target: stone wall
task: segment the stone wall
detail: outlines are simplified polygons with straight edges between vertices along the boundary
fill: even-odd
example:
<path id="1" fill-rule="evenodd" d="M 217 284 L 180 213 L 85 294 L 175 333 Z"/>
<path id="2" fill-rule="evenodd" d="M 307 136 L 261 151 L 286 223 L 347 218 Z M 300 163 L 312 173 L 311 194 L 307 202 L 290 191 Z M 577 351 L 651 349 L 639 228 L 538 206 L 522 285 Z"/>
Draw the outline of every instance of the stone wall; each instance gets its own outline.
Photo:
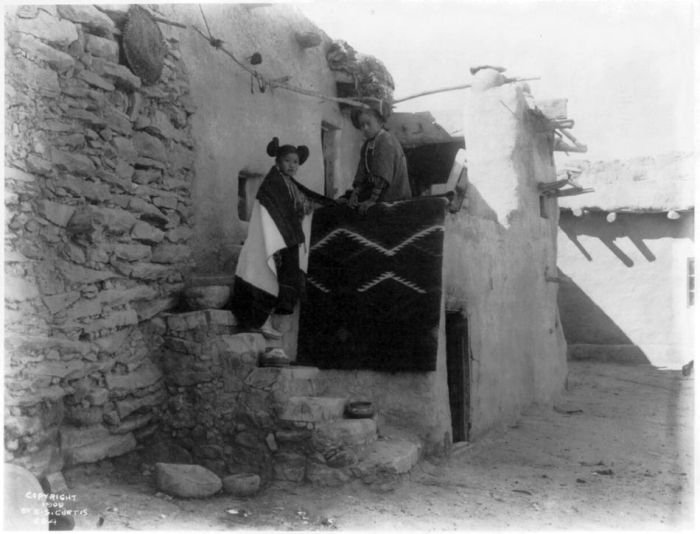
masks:
<path id="1" fill-rule="evenodd" d="M 258 357 L 266 348 L 266 342 L 260 333 L 237 333 L 235 317 L 227 310 L 206 310 L 168 315 L 162 361 L 169 399 L 161 413 L 162 427 L 158 445 L 162 450 L 179 451 L 179 458 L 204 466 L 221 477 L 234 473 L 257 473 L 265 483 L 275 480 L 337 485 L 357 476 L 366 480 L 374 475 L 373 466 L 356 463 L 367 445 L 376 439 L 377 419 L 352 420 L 342 419 L 346 399 L 341 397 L 318 397 L 319 393 L 327 393 L 326 375 L 313 367 L 258 367 Z"/>
<path id="2" fill-rule="evenodd" d="M 491 428 L 517 418 L 521 410 L 533 402 L 550 403 L 562 391 L 566 375 L 566 347 L 557 311 L 556 233 L 558 218 L 555 199 L 547 199 L 540 205 L 537 183 L 555 181 L 556 175 L 552 155 L 552 133 L 537 120 L 529 105 L 533 100 L 526 86 L 487 84 L 494 72 L 487 69 L 477 72 L 473 89 L 468 93 L 464 116 L 469 184 L 466 203 L 461 212 L 448 218 L 446 226 L 445 260 L 448 309 L 462 312 L 467 317 L 470 354 L 470 411 L 471 437 L 476 438 Z"/>
<path id="3" fill-rule="evenodd" d="M 193 105 L 177 39 L 170 35 L 162 75 L 157 83 L 147 86 L 126 66 L 120 44 L 121 28 L 128 6 L 117 6 L 108 11 L 91 5 L 8 7 L 5 18 L 6 49 L 5 291 L 5 460 L 26 466 L 39 476 L 59 470 L 62 465 L 94 461 L 130 451 L 156 429 L 155 408 L 166 400 L 162 374 L 153 357 L 162 342 L 165 325 L 159 314 L 177 305 L 185 275 L 190 267 L 191 200 L 194 148 L 190 127 Z"/>
<path id="4" fill-rule="evenodd" d="M 235 321 L 231 313 L 223 310 L 169 316 L 163 361 L 169 399 L 164 412 L 163 434 L 189 451 L 196 462 L 222 475 L 233 462 L 239 462 L 247 468 L 262 473 L 270 462 L 270 452 L 265 444 L 265 435 L 255 431 L 270 425 L 272 407 L 253 393 L 250 399 L 258 409 L 241 404 L 242 393 L 246 390 L 245 379 L 257 366 L 258 354 L 264 350 L 265 344 L 261 334 L 235 334 Z"/>

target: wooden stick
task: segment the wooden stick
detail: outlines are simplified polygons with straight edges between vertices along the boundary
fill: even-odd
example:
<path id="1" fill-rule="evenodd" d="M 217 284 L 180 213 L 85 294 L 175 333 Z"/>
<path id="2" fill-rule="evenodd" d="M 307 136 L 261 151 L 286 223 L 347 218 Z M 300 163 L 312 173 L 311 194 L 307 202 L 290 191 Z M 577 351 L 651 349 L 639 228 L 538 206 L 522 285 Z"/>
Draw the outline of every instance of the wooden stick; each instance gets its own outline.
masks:
<path id="1" fill-rule="evenodd" d="M 573 127 L 575 123 L 573 119 L 555 119 L 551 121 L 556 125 L 556 128 L 571 128 Z"/>
<path id="2" fill-rule="evenodd" d="M 192 26 L 195 31 L 208 41 L 215 48 L 220 50 L 228 56 L 238 65 L 253 76 L 253 77 L 266 86 L 283 89 L 305 95 L 318 98 L 329 101 L 346 104 L 355 107 L 369 109 L 370 106 L 362 102 L 353 99 L 327 96 L 320 93 L 296 86 L 290 85 L 283 81 L 286 76 L 270 80 L 267 79 L 254 69 L 245 64 L 239 60 L 228 50 L 223 45 L 221 40 L 209 37 L 200 30 L 196 26 Z"/>
<path id="3" fill-rule="evenodd" d="M 581 174 L 583 171 L 584 170 L 578 167 L 569 166 L 565 166 L 564 169 L 566 172 L 570 173 Z"/>
<path id="4" fill-rule="evenodd" d="M 560 197 L 571 196 L 588 193 L 594 192 L 596 190 L 593 188 L 587 188 L 583 189 L 570 189 L 562 191 L 558 191 L 554 192 L 552 196 Z"/>
<path id="5" fill-rule="evenodd" d="M 187 25 L 171 21 L 168 20 L 160 17 L 154 16 L 152 14 L 152 17 L 155 21 L 174 26 L 186 29 Z"/>
<path id="6" fill-rule="evenodd" d="M 209 27 L 208 22 L 202 8 L 201 4 L 198 5 L 199 9 L 203 19 L 210 40 L 212 40 L 213 36 L 211 32 Z"/>
<path id="7" fill-rule="evenodd" d="M 544 182 L 538 183 L 538 190 L 542 192 L 543 191 L 555 190 L 560 188 L 569 183 L 569 178 L 561 179 L 553 182 Z"/>
<path id="8" fill-rule="evenodd" d="M 287 84 L 270 81 L 266 83 L 272 87 L 273 87 L 287 90 L 308 96 L 315 97 L 325 100 L 339 103 L 343 103 L 354 107 L 370 109 L 370 106 L 359 101 L 347 98 L 333 97 L 328 96 L 306 89 L 296 86 L 289 85 Z"/>
<path id="9" fill-rule="evenodd" d="M 423 96 L 444 92 L 455 91 L 455 90 L 466 89 L 472 87 L 472 84 L 463 84 L 454 86 L 432 90 L 425 91 L 407 96 L 393 101 L 394 105 L 405 101 Z M 526 81 L 539 80 L 539 76 L 534 78 L 509 78 L 506 83 L 510 83 L 522 81 Z"/>
<path id="10" fill-rule="evenodd" d="M 563 135 L 573 142 L 576 146 L 577 147 L 583 148 L 587 150 L 587 146 L 579 142 L 569 131 L 564 128 L 558 128 L 557 132 L 558 131 Z"/>
<path id="11" fill-rule="evenodd" d="M 571 146 L 566 143 L 561 139 L 557 139 L 553 149 L 555 151 L 571 152 L 578 153 L 583 153 L 587 152 L 587 148 L 585 145 Z M 558 130 L 555 130 L 555 133 L 559 134 Z"/>

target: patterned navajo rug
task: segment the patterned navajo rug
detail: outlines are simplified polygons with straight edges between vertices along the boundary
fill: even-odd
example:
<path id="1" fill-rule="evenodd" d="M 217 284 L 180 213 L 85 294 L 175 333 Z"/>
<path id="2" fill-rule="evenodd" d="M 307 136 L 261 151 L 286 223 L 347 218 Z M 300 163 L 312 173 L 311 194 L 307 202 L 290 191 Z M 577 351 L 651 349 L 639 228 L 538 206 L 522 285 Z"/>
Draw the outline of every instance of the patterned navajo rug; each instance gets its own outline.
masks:
<path id="1" fill-rule="evenodd" d="M 307 282 L 307 300 L 302 304 L 297 362 L 325 369 L 365 369 L 387 371 L 435 371 L 442 284 L 442 257 L 446 200 L 442 198 L 421 198 L 413 200 L 375 206 L 363 217 L 346 207 L 323 208 L 316 211 L 313 218 Z"/>

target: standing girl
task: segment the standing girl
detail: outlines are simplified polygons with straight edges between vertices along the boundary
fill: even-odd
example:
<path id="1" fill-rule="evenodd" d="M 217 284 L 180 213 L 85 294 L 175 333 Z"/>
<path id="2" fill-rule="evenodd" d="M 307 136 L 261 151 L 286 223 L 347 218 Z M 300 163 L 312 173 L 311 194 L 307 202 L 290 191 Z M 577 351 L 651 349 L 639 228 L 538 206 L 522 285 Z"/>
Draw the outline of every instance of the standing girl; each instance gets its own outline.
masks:
<path id="1" fill-rule="evenodd" d="M 262 182 L 253 205 L 248 234 L 238 261 L 232 300 L 232 310 L 242 325 L 259 330 L 268 338 L 279 338 L 283 335 L 272 326 L 271 314 L 286 315 L 292 314 L 296 303 L 303 297 L 306 265 L 308 258 L 308 242 L 310 231 L 310 214 L 315 207 L 335 202 L 308 189 L 295 180 L 296 171 L 307 160 L 309 153 L 308 146 L 280 145 L 277 136 L 267 146 L 267 154 L 275 158 L 275 163 Z"/>

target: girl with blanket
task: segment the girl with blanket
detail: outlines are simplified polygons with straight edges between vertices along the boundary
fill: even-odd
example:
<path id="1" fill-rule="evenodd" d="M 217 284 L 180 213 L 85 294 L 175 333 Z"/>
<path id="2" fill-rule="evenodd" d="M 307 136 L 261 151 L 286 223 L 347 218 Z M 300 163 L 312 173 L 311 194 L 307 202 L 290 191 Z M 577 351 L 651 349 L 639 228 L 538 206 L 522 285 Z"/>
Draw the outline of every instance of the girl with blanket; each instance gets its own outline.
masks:
<path id="1" fill-rule="evenodd" d="M 294 179 L 299 166 L 305 162 L 309 154 L 308 146 L 280 145 L 277 136 L 267 146 L 267 154 L 275 158 L 275 163 L 262 182 L 253 205 L 247 238 L 242 249 L 237 266 L 232 301 L 232 310 L 243 326 L 260 330 L 267 338 L 279 339 L 283 335 L 274 328 L 271 322 L 272 313 L 283 315 L 292 314 L 296 303 L 304 294 L 304 274 L 308 261 L 308 242 L 310 235 L 310 214 L 315 207 L 335 202 L 306 188 Z"/>
<path id="2" fill-rule="evenodd" d="M 351 117 L 354 126 L 361 131 L 366 139 L 361 148 L 360 159 L 350 195 L 338 200 L 363 213 L 376 202 L 393 202 L 410 199 L 412 196 L 405 155 L 399 141 L 383 127 L 390 113 L 390 106 L 384 100 L 367 99 L 368 108 L 353 109 Z"/>

